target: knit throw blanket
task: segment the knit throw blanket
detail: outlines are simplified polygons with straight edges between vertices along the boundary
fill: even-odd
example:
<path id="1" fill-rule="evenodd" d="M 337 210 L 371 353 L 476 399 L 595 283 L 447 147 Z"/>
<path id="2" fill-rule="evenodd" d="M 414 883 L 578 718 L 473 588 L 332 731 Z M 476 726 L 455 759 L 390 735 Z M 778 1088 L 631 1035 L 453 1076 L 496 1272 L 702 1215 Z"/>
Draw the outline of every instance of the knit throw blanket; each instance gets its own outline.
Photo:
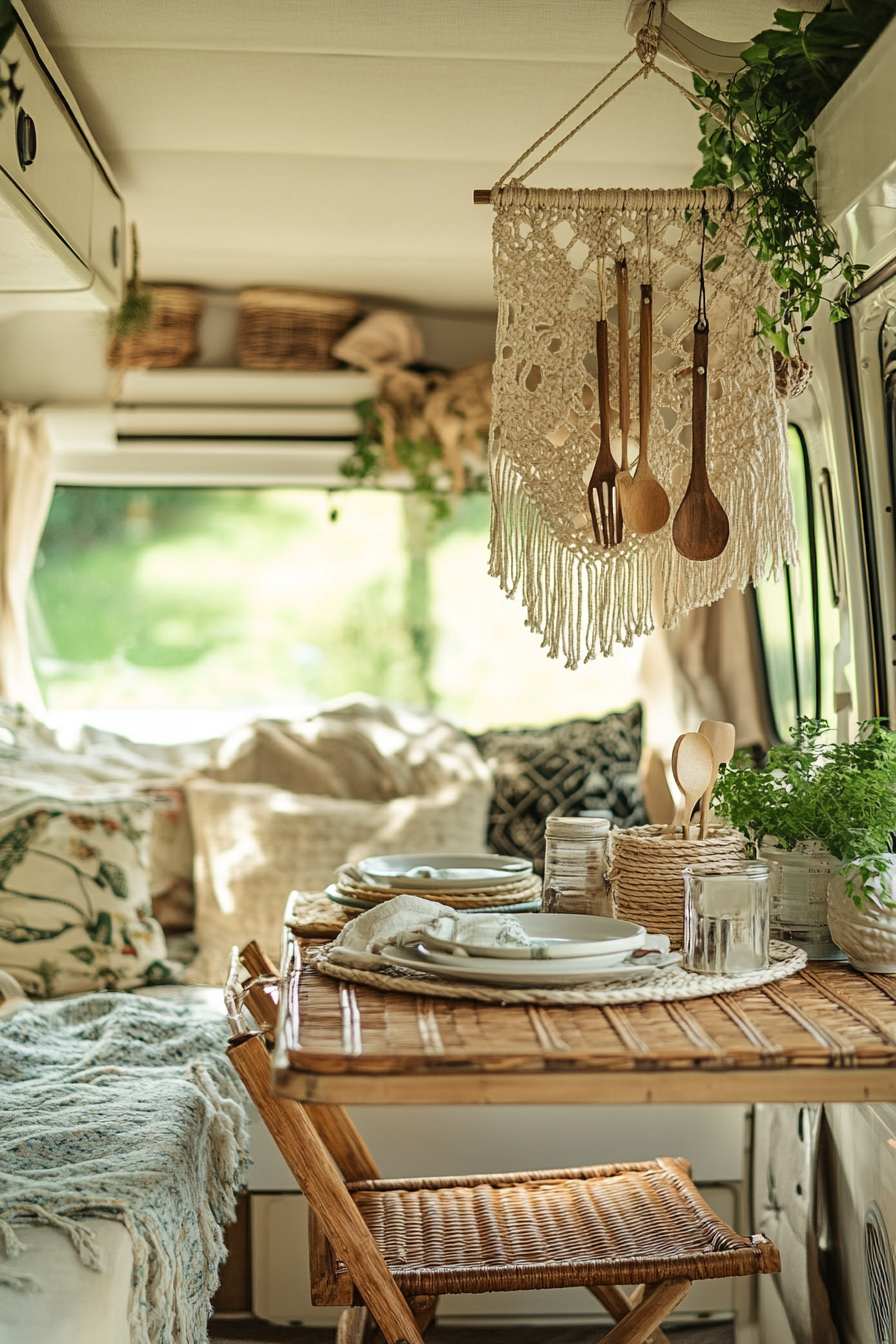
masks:
<path id="1" fill-rule="evenodd" d="M 134 1259 L 130 1312 L 131 1344 L 193 1344 L 206 1338 L 210 1304 L 224 1252 L 221 1225 L 235 1218 L 235 1193 L 247 1160 L 248 1133 L 239 1083 L 225 1057 L 226 1021 L 203 1006 L 185 1006 L 121 994 L 93 994 L 73 999 L 30 1005 L 0 1019 L 0 1284 L 28 1290 L 42 1286 L 30 1276 L 16 1275 L 15 1257 L 26 1245 L 28 1223 L 50 1224 L 67 1232 L 83 1264 L 100 1272 L 103 1268 L 95 1240 L 81 1219 L 100 1216 L 123 1221 L 132 1239 Z"/>

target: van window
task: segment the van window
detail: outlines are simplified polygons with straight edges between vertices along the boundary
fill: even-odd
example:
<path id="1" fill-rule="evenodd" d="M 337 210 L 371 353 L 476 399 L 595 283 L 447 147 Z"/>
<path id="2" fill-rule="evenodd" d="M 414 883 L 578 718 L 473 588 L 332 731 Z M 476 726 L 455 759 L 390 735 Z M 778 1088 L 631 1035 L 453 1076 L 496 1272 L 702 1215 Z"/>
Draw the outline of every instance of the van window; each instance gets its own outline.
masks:
<path id="1" fill-rule="evenodd" d="M 540 723 L 578 715 L 592 718 L 641 698 L 640 670 L 644 641 L 572 672 L 546 654 L 527 627 L 519 599 L 508 601 L 488 571 L 489 498 L 479 494 L 458 499 L 450 522 L 431 532 L 429 506 L 413 496 L 382 490 L 179 488 L 146 489 L 60 485 L 56 488 L 33 577 L 30 618 L 32 657 L 49 711 L 266 710 L 293 713 L 304 705 L 352 691 L 436 707 L 472 730 L 509 723 Z"/>
<path id="2" fill-rule="evenodd" d="M 760 630 L 774 730 L 779 738 L 784 737 L 799 716 L 821 717 L 834 724 L 834 651 L 839 639 L 840 564 L 837 521 L 831 477 L 826 467 L 814 475 L 805 440 L 798 426 L 789 426 L 789 463 L 799 542 L 800 565 L 796 570 L 786 566 L 782 582 L 767 581 L 755 586 Z"/>

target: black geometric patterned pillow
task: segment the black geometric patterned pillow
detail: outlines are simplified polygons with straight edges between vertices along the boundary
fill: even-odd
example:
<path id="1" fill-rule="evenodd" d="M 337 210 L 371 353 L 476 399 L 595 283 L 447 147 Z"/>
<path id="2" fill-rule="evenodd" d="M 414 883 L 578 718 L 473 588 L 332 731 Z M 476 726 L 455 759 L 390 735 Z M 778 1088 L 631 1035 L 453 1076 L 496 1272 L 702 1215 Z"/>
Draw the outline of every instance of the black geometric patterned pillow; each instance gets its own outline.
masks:
<path id="1" fill-rule="evenodd" d="M 545 823 L 549 813 L 574 814 L 585 808 L 606 811 L 616 826 L 637 826 L 648 822 L 637 774 L 641 750 L 642 708 L 637 703 L 626 710 L 609 714 L 597 721 L 578 719 L 544 728 L 511 728 L 490 731 L 473 737 L 495 778 L 495 792 L 490 812 L 488 840 L 494 852 L 532 859 L 538 873 L 543 871 Z"/>

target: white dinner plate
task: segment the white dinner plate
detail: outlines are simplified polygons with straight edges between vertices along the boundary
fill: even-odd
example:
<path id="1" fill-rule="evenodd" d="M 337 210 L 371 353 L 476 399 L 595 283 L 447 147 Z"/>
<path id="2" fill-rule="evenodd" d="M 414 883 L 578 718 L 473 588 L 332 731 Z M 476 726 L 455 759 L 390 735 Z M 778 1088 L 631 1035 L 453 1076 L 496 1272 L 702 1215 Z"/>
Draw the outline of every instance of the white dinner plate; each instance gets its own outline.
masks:
<path id="1" fill-rule="evenodd" d="M 548 963 L 530 958 L 508 959 L 478 955 L 474 958 L 456 952 L 451 953 L 432 947 L 430 937 L 421 932 L 420 945 L 429 959 L 441 966 L 473 965 L 477 970 L 513 970 L 518 972 L 525 967 L 549 964 L 550 968 L 564 971 L 570 967 L 586 966 L 595 970 L 603 969 L 622 964 L 630 954 L 629 950 L 612 951 L 608 953 L 571 958 L 555 958 Z"/>
<path id="2" fill-rule="evenodd" d="M 533 867 L 531 861 L 513 857 L 488 854 L 431 854 L 376 855 L 362 860 L 354 865 L 365 879 L 378 885 L 401 886 L 403 890 L 432 890 L 453 891 L 474 890 L 522 880 L 532 875 Z M 442 876 L 407 875 L 419 869 L 432 869 Z"/>
<path id="3" fill-rule="evenodd" d="M 509 945 L 487 945 L 441 939 L 427 933 L 421 934 L 421 941 L 430 951 L 460 956 L 521 961 L 566 959 L 588 957 L 614 957 L 615 961 L 604 964 L 617 964 L 644 943 L 647 931 L 641 926 L 627 921 L 600 916 L 539 913 L 516 916 L 530 940 L 529 946 Z"/>
<path id="4" fill-rule="evenodd" d="M 482 970 L 482 959 L 457 959 L 458 964 L 444 965 L 434 962 L 422 946 L 390 947 L 383 948 L 382 959 L 389 964 L 417 970 L 425 970 L 441 978 L 453 981 L 525 988 L 544 987 L 646 978 L 656 973 L 658 968 L 680 961 L 679 954 L 657 955 L 657 959 L 649 964 L 624 964 L 608 969 L 594 969 L 588 960 L 569 961 L 565 963 L 527 962 L 504 963 Z"/>

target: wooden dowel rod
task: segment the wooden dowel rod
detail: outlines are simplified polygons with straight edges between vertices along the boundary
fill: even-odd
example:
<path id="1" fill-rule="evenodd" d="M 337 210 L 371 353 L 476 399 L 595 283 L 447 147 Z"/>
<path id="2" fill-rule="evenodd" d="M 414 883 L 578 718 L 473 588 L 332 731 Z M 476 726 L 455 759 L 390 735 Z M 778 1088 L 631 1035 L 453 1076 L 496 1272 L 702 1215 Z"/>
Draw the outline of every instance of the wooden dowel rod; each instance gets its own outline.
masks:
<path id="1" fill-rule="evenodd" d="M 491 204 L 491 189 L 474 189 L 473 194 L 473 201 L 474 205 L 487 205 Z"/>
<path id="2" fill-rule="evenodd" d="M 258 1035 L 232 1038 L 227 1053 L 246 1089 L 339 1258 L 345 1263 L 355 1284 L 388 1343 L 424 1344 L 414 1316 L 390 1273 L 376 1242 L 341 1180 L 335 1166 L 302 1105 L 273 1097 L 270 1089 L 271 1073 L 268 1052 Z"/>

